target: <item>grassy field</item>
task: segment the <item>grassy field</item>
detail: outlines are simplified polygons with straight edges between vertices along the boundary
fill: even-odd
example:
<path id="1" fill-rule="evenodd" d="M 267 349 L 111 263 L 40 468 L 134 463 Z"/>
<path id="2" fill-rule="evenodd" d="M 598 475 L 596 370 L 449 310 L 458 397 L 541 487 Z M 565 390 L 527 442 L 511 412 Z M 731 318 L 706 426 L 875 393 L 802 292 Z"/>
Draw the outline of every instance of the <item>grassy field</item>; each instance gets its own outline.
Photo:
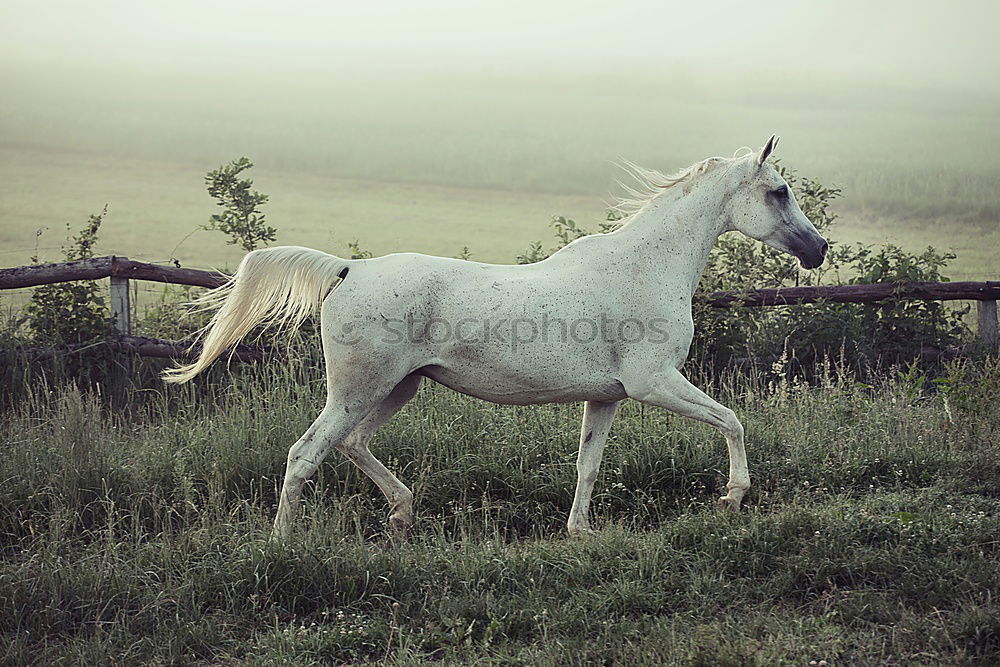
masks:
<path id="1" fill-rule="evenodd" d="M 407 250 L 454 257 L 466 246 L 480 261 L 510 262 L 534 240 L 550 241 L 548 222 L 552 215 L 567 215 L 593 231 L 603 221 L 608 197 L 534 192 L 518 193 L 492 189 L 325 178 L 310 174 L 288 174 L 259 167 L 255 169 L 256 186 L 273 198 L 264 208 L 279 230 L 278 243 L 305 245 L 344 254 L 351 240 L 378 254 Z M 225 236 L 200 229 L 214 208 L 201 183 L 202 173 L 193 167 L 156 163 L 152 164 L 52 153 L 22 161 L 9 154 L 6 163 L 22 165 L 4 176 L 10 191 L 26 195 L 5 198 L 2 217 L 23 223 L 0 228 L 0 262 L 5 266 L 26 263 L 36 251 L 43 260 L 59 261 L 59 246 L 65 242 L 67 221 L 77 229 L 90 213 L 99 211 L 105 201 L 91 194 L 106 189 L 108 183 L 129 183 L 129 187 L 112 188 L 103 198 L 111 204 L 101 236 L 100 253 L 124 255 L 145 261 L 166 262 L 176 257 L 187 266 L 230 268 L 237 264 L 243 251 L 225 244 Z M 843 211 L 830 236 L 843 242 L 874 244 L 892 242 L 917 252 L 929 245 L 956 253 L 949 276 L 961 280 L 1000 278 L 1000 265 L 995 248 L 1000 246 L 1000 226 L 974 222 L 948 223 L 938 219 L 916 219 L 903 222 L 872 213 Z M 55 181 L 61 196 L 59 200 L 37 200 L 28 194 L 38 181 Z M 67 214 L 66 201 L 80 202 Z"/>
<path id="2" fill-rule="evenodd" d="M 563 532 L 574 486 L 579 406 L 498 407 L 427 386 L 376 438 L 372 448 L 417 494 L 417 527 L 408 542 L 387 534 L 385 503 L 368 479 L 335 455 L 320 469 L 291 540 L 279 546 L 266 540 L 288 449 L 324 403 L 321 375 L 308 360 L 212 370 L 194 386 L 166 387 L 155 378 L 156 364 L 115 359 L 100 367 L 109 378 L 89 389 L 0 366 L 0 664 L 536 664 L 769 665 L 996 664 L 1000 661 L 1000 499 L 996 484 L 1000 474 L 1000 367 L 996 358 L 955 362 L 934 379 L 912 372 L 860 378 L 825 368 L 811 386 L 775 372 L 697 382 L 736 410 L 746 425 L 753 486 L 743 513 L 721 515 L 714 506 L 727 464 L 724 439 L 707 427 L 631 403 L 623 407 L 612 434 L 594 502 L 596 535 L 572 540 Z M 207 170 L 246 154 L 280 242 L 345 253 L 351 240 L 378 254 L 408 250 L 509 263 L 534 240 L 551 241 L 550 216 L 564 214 L 590 230 L 603 220 L 620 156 L 667 171 L 780 133 L 783 163 L 844 190 L 832 236 L 839 241 L 956 251 L 952 279 L 1000 279 L 997 99 L 987 95 L 784 77 L 746 81 L 691 76 L 583 77 L 238 75 L 213 70 L 34 70 L 0 65 L 5 101 L 0 133 L 0 266 L 58 260 L 67 232 L 110 203 L 98 253 L 231 269 L 242 255 L 218 233 L 198 229 L 215 209 L 201 182 Z M 170 306 L 144 332 L 178 338 L 176 309 Z M 18 307 L 28 291 L 0 293 L 0 305 Z M 144 285 L 143 305 L 163 291 Z"/>
<path id="3" fill-rule="evenodd" d="M 240 255 L 220 235 L 196 231 L 215 209 L 202 184 L 204 172 L 244 153 L 254 159 L 257 188 L 273 197 L 265 209 L 282 242 L 340 250 L 352 239 L 378 253 L 408 250 L 454 255 L 467 245 L 480 260 L 509 262 L 533 240 L 548 238 L 547 220 L 563 214 L 592 229 L 600 222 L 617 173 L 611 162 L 621 156 L 668 171 L 713 154 L 729 155 L 742 145 L 760 145 L 773 130 L 785 136 L 777 155 L 802 173 L 844 187 L 837 238 L 844 241 L 893 242 L 916 250 L 928 244 L 958 252 L 954 273 L 959 279 L 1000 277 L 995 248 L 1000 239 L 998 140 L 993 127 L 998 100 L 986 95 L 869 86 L 847 81 L 699 79 L 680 75 L 564 78 L 466 77 L 233 76 L 197 71 L 116 72 L 100 70 L 38 72 L 0 68 L 10 100 L 0 131 L 0 175 L 5 188 L 0 207 L 0 263 L 25 263 L 38 245 L 44 258 L 57 260 L 67 221 L 77 226 L 106 202 L 111 205 L 101 251 L 152 260 L 178 259 L 190 266 L 231 266 Z"/>
<path id="4" fill-rule="evenodd" d="M 275 171 L 262 165 L 253 170 L 256 187 L 272 196 L 264 209 L 279 232 L 278 242 L 316 247 L 344 253 L 348 242 L 356 240 L 379 254 L 404 250 L 456 256 L 467 245 L 479 258 L 510 262 L 532 239 L 549 238 L 548 219 L 558 211 L 570 211 L 584 219 L 603 220 L 604 209 L 600 196 L 535 193 L 520 195 L 498 190 L 356 180 Z M 226 244 L 223 234 L 199 230 L 215 207 L 202 186 L 203 171 L 195 167 L 50 153 L 44 156 L 35 155 L 7 176 L 11 191 L 28 193 L 39 180 L 52 180 L 64 199 L 82 202 L 69 217 L 61 220 L 58 202 L 7 198 L 5 217 L 25 221 L 25 227 L 0 229 L 0 238 L 11 250 L 0 255 L 7 264 L 26 261 L 33 251 L 35 229 L 47 229 L 38 240 L 41 256 L 58 260 L 58 247 L 65 238 L 65 222 L 72 221 L 75 227 L 109 200 L 109 213 L 102 231 L 102 252 L 125 254 L 136 259 L 166 261 L 175 256 L 190 266 L 236 266 L 243 252 Z M 100 191 L 109 183 L 127 183 L 94 200 L 91 193 Z M 9 156 L 8 164 L 20 163 L 15 156 Z"/>
<path id="5" fill-rule="evenodd" d="M 952 367 L 935 386 L 915 376 L 897 376 L 874 387 L 833 372 L 813 388 L 772 375 L 702 384 L 736 410 L 746 424 L 754 488 L 740 514 L 720 514 L 714 506 L 726 464 L 725 444 L 714 430 L 660 411 L 627 404 L 616 422 L 595 496 L 596 535 L 569 539 L 563 528 L 572 496 L 579 407 L 505 408 L 472 401 L 430 386 L 376 437 L 372 449 L 416 491 L 418 521 L 412 540 L 398 541 L 385 532 L 385 504 L 371 483 L 336 455 L 321 468 L 291 542 L 280 546 L 265 541 L 287 447 L 305 429 L 323 400 L 315 369 L 280 366 L 210 376 L 198 386 L 132 392 L 127 410 L 74 388 L 29 387 L 23 400 L 0 416 L 5 455 L 0 464 L 0 662 L 7 664 L 247 664 L 416 663 L 773 665 L 992 664 L 1000 658 L 998 457 L 1000 367 L 995 360 Z"/>

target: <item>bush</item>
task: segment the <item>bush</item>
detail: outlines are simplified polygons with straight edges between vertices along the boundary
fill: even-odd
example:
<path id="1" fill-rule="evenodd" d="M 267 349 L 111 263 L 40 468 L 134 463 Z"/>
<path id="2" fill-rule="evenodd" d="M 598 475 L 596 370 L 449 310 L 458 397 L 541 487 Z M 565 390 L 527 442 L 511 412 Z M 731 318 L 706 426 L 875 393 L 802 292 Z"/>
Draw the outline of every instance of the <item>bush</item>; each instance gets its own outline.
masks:
<path id="1" fill-rule="evenodd" d="M 30 330 L 33 343 L 46 346 L 86 343 L 107 336 L 111 330 L 106 301 L 96 281 L 75 281 L 40 286 L 33 291 L 31 300 L 25 309 L 26 322 Z M 69 246 L 62 249 L 66 262 L 93 258 L 100 227 L 107 212 L 107 205 L 99 215 L 91 215 L 78 235 L 71 237 Z M 31 259 L 38 264 L 37 256 Z"/>
<path id="2" fill-rule="evenodd" d="M 696 331 L 692 350 L 694 358 L 717 368 L 741 359 L 762 360 L 767 364 L 778 359 L 787 359 L 791 368 L 813 368 L 817 360 L 834 356 L 859 372 L 879 363 L 894 365 L 917 359 L 935 360 L 941 350 L 959 345 L 968 331 L 961 321 L 965 311 L 954 310 L 942 302 L 889 299 L 869 304 L 820 303 L 778 308 L 713 308 L 703 305 L 695 305 Z M 891 244 L 867 247 L 861 244 L 841 244 L 830 238 L 835 216 L 829 206 L 842 192 L 837 188 L 828 188 L 812 179 L 798 177 L 794 171 L 780 167 L 804 212 L 831 244 L 826 263 L 814 272 L 801 270 L 796 259 L 739 234 L 723 234 L 710 257 L 698 291 L 705 292 L 825 284 L 829 285 L 949 281 L 942 271 L 956 255 L 936 251 L 932 246 L 920 253 L 911 253 Z"/>

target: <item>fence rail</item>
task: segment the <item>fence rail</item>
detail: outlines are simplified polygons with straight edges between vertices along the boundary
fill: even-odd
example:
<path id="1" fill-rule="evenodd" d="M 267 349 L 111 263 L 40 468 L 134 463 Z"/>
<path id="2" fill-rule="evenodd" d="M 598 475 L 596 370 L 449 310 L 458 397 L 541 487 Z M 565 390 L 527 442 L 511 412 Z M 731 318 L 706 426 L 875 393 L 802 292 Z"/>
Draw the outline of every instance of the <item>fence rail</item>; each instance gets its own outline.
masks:
<path id="1" fill-rule="evenodd" d="M 64 282 L 110 278 L 111 311 L 119 337 L 107 344 L 120 351 L 155 357 L 188 357 L 193 353 L 187 344 L 131 336 L 129 280 L 140 280 L 212 288 L 223 284 L 230 278 L 224 273 L 138 262 L 124 257 L 108 256 L 63 263 L 43 264 L 0 269 L 0 289 L 14 289 Z M 890 299 L 913 300 L 973 300 L 977 302 L 978 334 L 988 346 L 995 350 L 1000 344 L 996 303 L 1000 296 L 1000 281 L 962 281 L 945 283 L 929 282 L 888 283 L 755 289 L 737 292 L 717 292 L 695 295 L 694 301 L 713 307 L 765 307 L 826 302 L 851 303 L 872 303 Z M 233 357 L 240 359 L 255 359 L 261 356 L 261 350 L 243 345 Z"/>
<path id="2" fill-rule="evenodd" d="M 62 263 L 41 264 L 0 269 L 0 289 L 13 289 L 80 280 L 93 280 L 114 277 L 211 288 L 223 284 L 229 277 L 218 272 L 159 265 L 130 260 L 124 257 L 107 256 Z"/>

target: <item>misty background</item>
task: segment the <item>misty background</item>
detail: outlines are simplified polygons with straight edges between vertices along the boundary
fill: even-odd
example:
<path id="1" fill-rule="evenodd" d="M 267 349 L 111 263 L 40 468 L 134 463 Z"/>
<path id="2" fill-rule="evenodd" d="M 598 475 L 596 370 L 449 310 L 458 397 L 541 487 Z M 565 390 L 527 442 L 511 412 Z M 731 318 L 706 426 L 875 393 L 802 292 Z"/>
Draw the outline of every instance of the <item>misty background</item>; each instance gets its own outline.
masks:
<path id="1" fill-rule="evenodd" d="M 548 238 L 547 220 L 563 214 L 594 230 L 615 187 L 615 160 L 622 157 L 666 171 L 746 146 L 759 147 L 773 131 L 783 136 L 776 156 L 800 173 L 843 188 L 837 237 L 842 240 L 953 248 L 959 255 L 955 277 L 997 278 L 1000 207 L 998 48 L 998 2 L 709 2 L 696 4 L 628 2 L 593 8 L 565 2 L 286 3 L 244 2 L 147 4 L 6 1 L 0 8 L 0 184 L 0 265 L 21 264 L 37 250 L 43 259 L 57 259 L 67 222 L 77 226 L 108 202 L 110 211 L 102 237 L 102 252 L 203 266 L 232 264 L 239 253 L 216 234 L 197 230 L 214 210 L 201 182 L 206 171 L 243 154 L 254 160 L 255 186 L 272 197 L 265 209 L 282 243 L 309 245 L 340 253 L 352 239 L 377 252 L 408 250 L 454 255 L 467 245 L 477 259 L 508 262 L 532 240 Z"/>

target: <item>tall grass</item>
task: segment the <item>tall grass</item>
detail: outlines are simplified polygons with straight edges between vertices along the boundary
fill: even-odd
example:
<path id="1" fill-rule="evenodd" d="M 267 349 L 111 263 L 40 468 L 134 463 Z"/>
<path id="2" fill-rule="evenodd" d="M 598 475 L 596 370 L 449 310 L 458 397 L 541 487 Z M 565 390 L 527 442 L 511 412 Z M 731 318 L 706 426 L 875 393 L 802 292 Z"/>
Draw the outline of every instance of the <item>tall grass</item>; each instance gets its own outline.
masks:
<path id="1" fill-rule="evenodd" d="M 1000 655 L 1000 625 L 995 593 L 1000 587 L 1000 458 L 999 361 L 954 365 L 932 385 L 918 375 L 898 375 L 873 388 L 828 368 L 817 386 L 767 374 L 709 382 L 709 391 L 734 408 L 746 424 L 754 486 L 744 513 L 720 515 L 713 506 L 727 466 L 724 441 L 710 428 L 632 403 L 624 406 L 611 437 L 593 508 L 599 533 L 581 540 L 564 537 L 563 526 L 572 496 L 579 406 L 497 407 L 429 386 L 377 436 L 372 449 L 416 492 L 418 521 L 413 539 L 399 542 L 386 531 L 386 505 L 372 484 L 336 454 L 320 469 L 290 543 L 278 546 L 266 540 L 286 451 L 322 406 L 323 388 L 301 365 L 273 364 L 192 387 L 146 390 L 124 411 L 92 391 L 36 385 L 0 419 L 4 455 L 0 460 L 0 655 L 5 663 L 332 663 L 374 661 L 404 664 L 428 660 L 514 664 L 798 664 L 821 659 L 833 664 L 992 662 Z"/>

